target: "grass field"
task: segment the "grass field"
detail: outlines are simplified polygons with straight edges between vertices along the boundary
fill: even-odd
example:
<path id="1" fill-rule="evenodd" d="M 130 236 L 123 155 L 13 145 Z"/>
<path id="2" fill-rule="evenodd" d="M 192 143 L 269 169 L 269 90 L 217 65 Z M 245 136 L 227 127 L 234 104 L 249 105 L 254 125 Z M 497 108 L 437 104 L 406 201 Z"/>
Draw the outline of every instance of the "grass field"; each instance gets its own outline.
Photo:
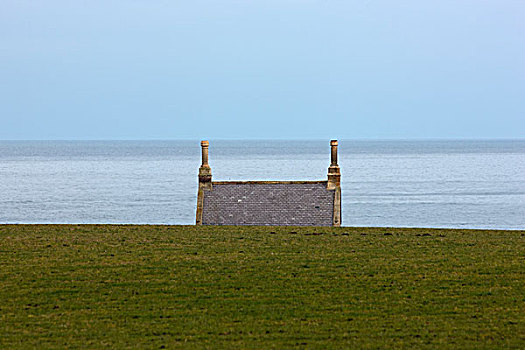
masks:
<path id="1" fill-rule="evenodd" d="M 69 225 L 0 225 L 0 348 L 294 348 L 525 348 L 525 231 L 437 230 L 433 229 L 240 227 Z"/>

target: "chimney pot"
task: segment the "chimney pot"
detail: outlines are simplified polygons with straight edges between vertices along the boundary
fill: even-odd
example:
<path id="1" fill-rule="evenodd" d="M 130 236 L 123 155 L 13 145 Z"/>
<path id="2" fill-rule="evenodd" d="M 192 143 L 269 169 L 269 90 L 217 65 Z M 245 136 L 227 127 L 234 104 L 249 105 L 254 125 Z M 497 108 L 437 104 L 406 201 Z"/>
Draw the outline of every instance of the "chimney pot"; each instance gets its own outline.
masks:
<path id="1" fill-rule="evenodd" d="M 209 141 L 205 140 L 203 141 L 201 141 L 202 155 L 202 166 L 208 166 L 208 155 Z"/>
<path id="2" fill-rule="evenodd" d="M 338 141 L 336 140 L 331 140 L 330 144 L 331 146 L 331 166 L 337 166 L 337 151 Z"/>

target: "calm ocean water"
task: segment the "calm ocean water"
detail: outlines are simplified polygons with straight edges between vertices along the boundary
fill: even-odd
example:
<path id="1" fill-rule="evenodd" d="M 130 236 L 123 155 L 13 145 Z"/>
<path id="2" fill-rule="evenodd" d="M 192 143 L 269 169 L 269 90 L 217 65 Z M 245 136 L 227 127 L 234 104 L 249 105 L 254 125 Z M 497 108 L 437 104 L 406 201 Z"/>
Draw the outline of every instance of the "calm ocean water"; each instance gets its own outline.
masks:
<path id="1" fill-rule="evenodd" d="M 200 162 L 200 146 L 198 141 L 0 141 L 0 223 L 111 223 L 194 224 L 198 169 Z M 525 229 L 525 140 L 517 141 L 343 141 L 339 148 L 339 162 L 342 172 L 343 226 L 433 227 Z M 330 156 L 329 141 L 212 141 L 210 145 L 210 163 L 215 180 L 325 180 Z"/>

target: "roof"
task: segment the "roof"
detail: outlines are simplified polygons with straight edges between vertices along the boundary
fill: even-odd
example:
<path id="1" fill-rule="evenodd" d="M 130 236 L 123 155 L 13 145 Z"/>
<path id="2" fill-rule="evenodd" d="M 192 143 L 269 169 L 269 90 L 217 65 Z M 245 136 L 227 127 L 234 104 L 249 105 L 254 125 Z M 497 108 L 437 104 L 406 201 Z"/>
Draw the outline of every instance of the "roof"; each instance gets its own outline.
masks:
<path id="1" fill-rule="evenodd" d="M 201 141 L 202 160 L 198 176 L 199 184 L 197 197 L 196 218 L 196 225 L 257 225 L 280 226 L 341 226 L 341 204 L 340 169 L 337 163 L 337 140 L 330 140 L 331 152 L 331 161 L 328 171 L 327 181 L 238 181 L 222 182 L 212 181 L 212 174 L 208 159 L 209 141 Z"/>
<path id="2" fill-rule="evenodd" d="M 336 190 L 327 190 L 327 181 L 247 181 L 245 182 L 212 182 L 210 190 L 203 190 L 202 224 L 207 225 L 271 225 L 294 226 L 332 226 L 333 221 Z"/>

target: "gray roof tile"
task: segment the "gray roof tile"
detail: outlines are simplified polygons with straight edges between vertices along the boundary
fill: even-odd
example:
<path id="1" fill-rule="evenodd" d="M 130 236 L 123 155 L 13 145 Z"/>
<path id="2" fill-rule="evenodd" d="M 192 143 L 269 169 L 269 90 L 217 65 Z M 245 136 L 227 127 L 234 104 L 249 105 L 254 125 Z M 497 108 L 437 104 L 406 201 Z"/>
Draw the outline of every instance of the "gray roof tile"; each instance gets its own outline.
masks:
<path id="1" fill-rule="evenodd" d="M 302 226 L 332 226 L 334 203 L 334 190 L 326 190 L 326 181 L 318 182 L 283 182 L 279 183 L 261 182 L 225 182 L 213 183 L 212 191 L 204 190 L 202 221 L 203 225 L 279 225 Z"/>

